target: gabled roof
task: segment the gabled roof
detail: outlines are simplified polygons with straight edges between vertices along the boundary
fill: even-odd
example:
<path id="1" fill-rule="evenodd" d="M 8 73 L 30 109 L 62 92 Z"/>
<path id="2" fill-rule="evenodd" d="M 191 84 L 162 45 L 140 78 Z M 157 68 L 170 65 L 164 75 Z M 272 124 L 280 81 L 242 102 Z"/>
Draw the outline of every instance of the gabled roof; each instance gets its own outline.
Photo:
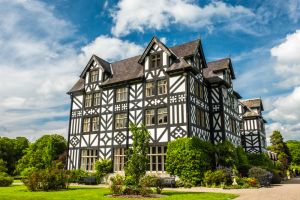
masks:
<path id="1" fill-rule="evenodd" d="M 157 44 L 162 50 L 168 54 L 168 56 L 175 56 L 176 58 L 176 55 L 167 47 L 156 37 L 153 37 L 152 39 L 147 46 L 143 53 L 138 61 L 138 63 L 142 64 L 144 61 L 144 60 L 148 53 L 151 49 L 154 44 Z"/>
<path id="2" fill-rule="evenodd" d="M 110 74 L 111 74 L 110 63 L 102 59 L 95 55 L 92 55 L 92 56 L 88 63 L 83 71 L 80 76 L 82 78 L 84 78 L 86 73 L 89 69 L 92 62 L 94 61 L 98 62 L 98 64 L 102 67 L 104 71 Z"/>
<path id="3" fill-rule="evenodd" d="M 251 108 L 257 108 L 257 107 L 261 109 L 262 111 L 264 110 L 262 102 L 263 101 L 259 98 L 255 98 L 253 99 L 249 99 L 241 100 L 241 104 L 242 103 L 248 107 Z"/>
<path id="4" fill-rule="evenodd" d="M 101 84 L 103 85 L 108 85 L 121 82 L 142 78 L 144 73 L 143 70 L 143 65 L 139 63 L 141 55 L 136 56 L 122 60 L 110 63 L 102 59 L 95 55 L 93 55 L 87 66 L 82 74 L 83 75 L 87 71 L 92 58 L 96 59 L 102 67 L 105 67 L 105 70 L 109 71 L 112 75 L 106 81 Z M 190 67 L 192 66 L 183 59 L 184 58 L 189 57 L 194 55 L 195 51 L 200 45 L 200 40 L 198 39 L 190 42 L 168 48 L 171 53 L 176 55 L 178 59 L 174 59 L 174 61 L 169 68 L 168 71 L 171 71 Z M 80 78 L 77 82 L 68 93 L 74 92 L 80 90 L 84 89 L 84 76 L 80 76 Z M 163 47 L 166 48 L 168 47 Z"/>
<path id="5" fill-rule="evenodd" d="M 234 71 L 232 65 L 231 59 L 229 58 L 219 59 L 221 60 L 212 61 L 207 63 L 208 66 L 209 67 L 203 70 L 204 76 L 204 77 L 209 78 L 214 76 L 218 76 L 215 73 L 228 69 L 229 69 L 233 80 L 234 78 L 235 80 L 235 76 Z"/>

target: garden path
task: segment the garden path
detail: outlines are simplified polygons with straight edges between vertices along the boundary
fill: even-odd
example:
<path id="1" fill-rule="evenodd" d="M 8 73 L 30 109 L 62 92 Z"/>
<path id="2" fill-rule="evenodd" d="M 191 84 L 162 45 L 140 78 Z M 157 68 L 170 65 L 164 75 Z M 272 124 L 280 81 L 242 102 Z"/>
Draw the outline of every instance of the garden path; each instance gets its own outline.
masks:
<path id="1" fill-rule="evenodd" d="M 287 181 L 282 184 L 272 185 L 272 186 L 268 188 L 250 189 L 234 189 L 226 190 L 219 188 L 209 188 L 197 187 L 189 189 L 174 188 L 174 190 L 179 191 L 203 192 L 214 192 L 229 193 L 241 195 L 239 197 L 234 200 L 300 200 L 300 178 L 294 178 L 288 181 Z"/>

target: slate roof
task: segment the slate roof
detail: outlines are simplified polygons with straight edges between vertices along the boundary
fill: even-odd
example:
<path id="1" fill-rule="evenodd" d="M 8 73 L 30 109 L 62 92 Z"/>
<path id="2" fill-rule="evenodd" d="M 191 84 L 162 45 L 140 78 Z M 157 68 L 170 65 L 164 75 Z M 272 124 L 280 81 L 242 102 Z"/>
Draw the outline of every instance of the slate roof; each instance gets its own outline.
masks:
<path id="1" fill-rule="evenodd" d="M 109 79 L 102 83 L 102 85 L 107 85 L 125 81 L 128 81 L 141 78 L 143 77 L 143 65 L 139 64 L 139 60 L 141 56 L 139 55 L 129 58 L 111 63 L 109 63 L 102 59 L 97 56 L 93 55 L 97 60 L 107 71 L 111 72 L 112 76 Z M 196 40 L 169 48 L 171 52 L 173 52 L 179 59 L 174 61 L 168 70 L 169 71 L 187 68 L 191 66 L 182 58 L 185 58 L 194 55 L 195 49 L 199 46 L 200 39 Z M 83 74 L 88 70 L 87 66 L 80 77 L 81 77 L 68 93 L 71 93 L 80 90 L 84 89 L 84 85 Z"/>
<path id="2" fill-rule="evenodd" d="M 250 108 L 254 108 L 257 107 L 261 108 L 262 112 L 264 110 L 263 107 L 263 106 L 262 102 L 260 98 L 256 98 L 254 99 L 250 99 L 242 100 L 241 102 L 245 105 Z"/>
<path id="3" fill-rule="evenodd" d="M 216 73 L 220 71 L 222 71 L 226 69 L 229 69 L 231 73 L 232 77 L 232 79 L 235 79 L 235 76 L 231 61 L 231 59 L 229 58 L 224 58 L 219 60 L 208 62 L 207 65 L 208 67 L 203 70 L 204 77 L 209 78 L 217 76 Z"/>

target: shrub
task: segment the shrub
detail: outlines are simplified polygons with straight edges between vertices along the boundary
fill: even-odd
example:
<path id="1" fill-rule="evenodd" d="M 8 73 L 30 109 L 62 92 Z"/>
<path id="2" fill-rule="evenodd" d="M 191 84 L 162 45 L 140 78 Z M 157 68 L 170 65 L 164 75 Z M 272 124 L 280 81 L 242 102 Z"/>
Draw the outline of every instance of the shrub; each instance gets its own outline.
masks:
<path id="1" fill-rule="evenodd" d="M 79 183 L 81 177 L 86 176 L 88 176 L 88 173 L 82 170 L 78 169 L 79 170 L 71 170 L 65 171 L 65 172 L 67 176 L 68 183 Z"/>
<path id="2" fill-rule="evenodd" d="M 237 164 L 236 165 L 236 166 L 238 170 L 242 175 L 243 176 L 247 176 L 248 172 L 250 168 L 249 160 L 248 159 L 247 154 L 242 147 L 238 147 L 237 149 L 236 147 L 236 152 L 238 160 Z"/>
<path id="3" fill-rule="evenodd" d="M 14 179 L 6 173 L 4 172 L 0 172 L 0 187 L 6 187 L 10 186 L 13 182 Z"/>
<path id="4" fill-rule="evenodd" d="M 272 176 L 270 172 L 266 171 L 266 170 L 259 167 L 252 167 L 249 171 L 249 177 L 256 178 L 259 182 L 261 185 L 268 186 L 270 183 Z"/>
<path id="5" fill-rule="evenodd" d="M 260 167 L 267 170 L 271 170 L 275 168 L 272 161 L 271 160 L 265 153 L 251 153 L 247 154 L 247 155 L 249 162 L 249 164 L 253 166 Z"/>
<path id="6" fill-rule="evenodd" d="M 213 155 L 213 145 L 209 142 L 203 141 L 198 138 L 194 137 L 192 138 L 180 138 L 168 143 L 167 153 L 166 158 L 166 171 L 172 175 L 177 175 L 183 182 L 190 183 L 194 185 L 200 184 L 204 176 L 204 172 L 211 168 L 212 159 Z"/>
<path id="7" fill-rule="evenodd" d="M 123 192 L 123 188 L 125 180 L 124 176 L 122 176 L 118 174 L 116 174 L 116 175 L 110 178 L 111 183 L 110 184 L 110 188 L 111 192 L 115 195 L 121 195 Z"/>
<path id="8" fill-rule="evenodd" d="M 43 191 L 56 190 L 65 189 L 67 185 L 66 183 L 67 179 L 66 174 L 65 176 L 64 170 L 52 168 L 48 169 L 46 169 L 34 171 L 30 173 L 27 177 L 22 180 L 26 187 L 31 191 Z"/>
<path id="9" fill-rule="evenodd" d="M 279 173 L 275 172 L 273 172 L 273 176 L 271 180 L 271 183 L 274 184 L 280 184 L 282 180 L 281 175 L 280 177 Z"/>
<path id="10" fill-rule="evenodd" d="M 238 185 L 240 185 L 244 188 L 254 187 L 258 187 L 259 185 L 258 181 L 256 180 L 258 179 L 252 178 L 244 177 L 242 178 L 238 178 L 237 181 Z"/>
<path id="11" fill-rule="evenodd" d="M 154 187 L 156 189 L 156 193 L 159 194 L 161 194 L 162 189 L 163 191 L 164 186 L 163 181 L 160 177 L 153 175 L 147 175 L 143 177 L 140 182 L 141 187 L 145 187 L 145 188 L 149 187 L 147 188 Z"/>
<path id="12" fill-rule="evenodd" d="M 219 166 L 226 167 L 232 167 L 238 164 L 238 159 L 236 149 L 235 147 L 230 141 L 226 140 L 216 145 L 216 152 L 217 156 L 216 160 Z"/>
<path id="13" fill-rule="evenodd" d="M 185 181 L 183 181 L 179 179 L 180 180 L 176 180 L 175 183 L 175 187 L 179 187 L 190 188 L 194 185 L 192 183 Z"/>
<path id="14" fill-rule="evenodd" d="M 218 186 L 222 184 L 223 183 L 225 183 L 226 179 L 224 170 L 220 169 L 215 171 L 208 170 L 210 171 L 205 172 L 203 182 L 206 186 Z"/>
<path id="15" fill-rule="evenodd" d="M 99 184 L 102 181 L 103 177 L 107 176 L 109 173 L 113 171 L 113 168 L 112 161 L 107 159 L 103 159 L 105 160 L 100 160 L 96 161 L 95 166 L 97 181 Z"/>

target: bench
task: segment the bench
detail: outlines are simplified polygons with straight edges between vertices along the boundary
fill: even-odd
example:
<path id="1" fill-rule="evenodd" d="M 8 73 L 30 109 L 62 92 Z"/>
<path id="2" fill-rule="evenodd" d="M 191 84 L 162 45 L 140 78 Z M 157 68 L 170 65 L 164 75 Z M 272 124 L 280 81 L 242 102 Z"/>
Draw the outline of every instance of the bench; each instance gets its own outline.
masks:
<path id="1" fill-rule="evenodd" d="M 175 177 L 162 177 L 161 179 L 160 177 L 163 186 L 166 187 L 171 187 L 171 188 L 175 187 L 175 182 L 176 184 L 175 179 Z"/>
<path id="2" fill-rule="evenodd" d="M 94 176 L 86 176 L 84 177 L 80 177 L 79 182 L 79 184 L 92 185 L 96 185 L 97 183 L 96 177 Z"/>

